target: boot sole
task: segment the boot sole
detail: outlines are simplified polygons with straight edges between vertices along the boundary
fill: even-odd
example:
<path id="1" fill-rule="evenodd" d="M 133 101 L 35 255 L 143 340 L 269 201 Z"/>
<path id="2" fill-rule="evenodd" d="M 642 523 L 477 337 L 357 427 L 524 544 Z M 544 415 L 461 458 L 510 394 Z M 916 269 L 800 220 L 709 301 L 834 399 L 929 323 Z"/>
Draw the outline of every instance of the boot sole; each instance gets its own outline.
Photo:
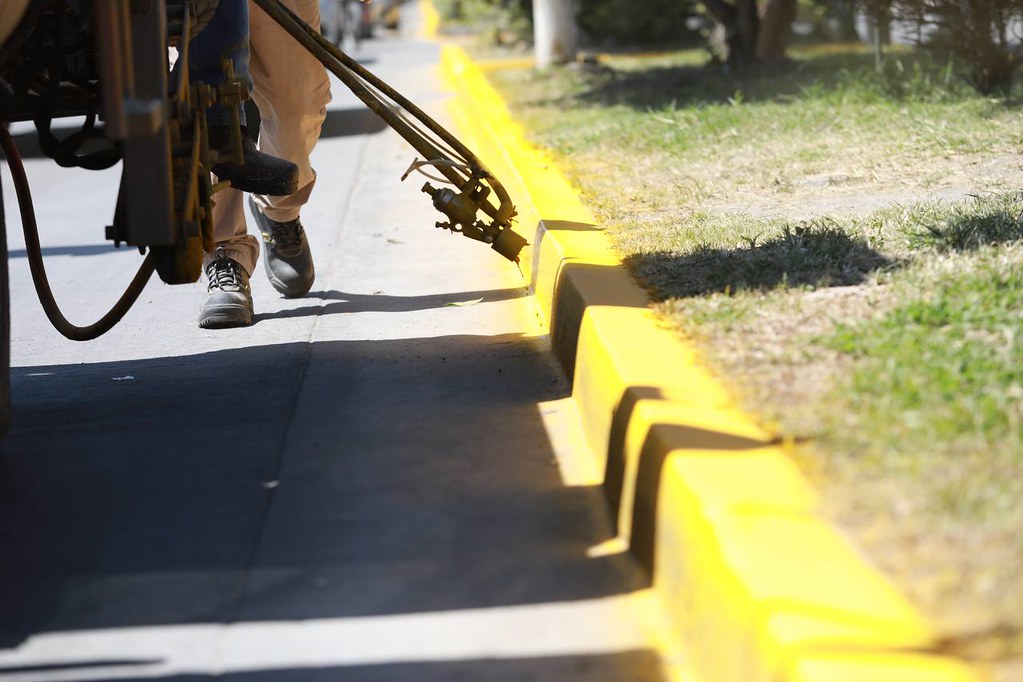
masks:
<path id="1" fill-rule="evenodd" d="M 218 305 L 203 310 L 199 318 L 198 324 L 201 329 L 220 329 L 250 326 L 253 321 L 253 312 L 246 307 L 241 305 Z"/>

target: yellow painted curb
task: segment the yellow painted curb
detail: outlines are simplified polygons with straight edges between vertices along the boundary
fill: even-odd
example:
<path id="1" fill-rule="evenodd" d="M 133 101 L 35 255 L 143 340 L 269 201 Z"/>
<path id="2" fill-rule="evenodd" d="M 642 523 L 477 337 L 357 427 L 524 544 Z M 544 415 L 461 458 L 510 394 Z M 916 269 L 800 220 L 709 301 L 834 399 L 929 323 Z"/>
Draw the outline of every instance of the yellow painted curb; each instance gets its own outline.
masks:
<path id="1" fill-rule="evenodd" d="M 523 264 L 557 356 L 573 381 L 573 391 L 597 465 L 604 471 L 603 486 L 620 536 L 647 571 L 671 623 L 670 641 L 680 643 L 689 669 L 702 682 L 971 682 L 978 679 L 971 667 L 939 653 L 933 631 L 886 579 L 866 564 L 846 540 L 816 516 L 816 497 L 778 443 L 738 410 L 725 390 L 700 364 L 696 352 L 654 317 L 645 291 L 632 282 L 577 193 L 546 154 L 529 145 L 481 67 L 455 46 L 443 47 L 442 69 L 455 94 L 453 107 L 460 134 L 507 187 L 520 210 L 518 230 L 535 230 L 531 252 Z"/>
<path id="2" fill-rule="evenodd" d="M 438 12 L 431 0 L 420 0 L 420 14 L 422 17 L 422 24 L 420 28 L 420 37 L 428 40 L 436 38 L 439 29 L 440 21 L 440 17 Z"/>

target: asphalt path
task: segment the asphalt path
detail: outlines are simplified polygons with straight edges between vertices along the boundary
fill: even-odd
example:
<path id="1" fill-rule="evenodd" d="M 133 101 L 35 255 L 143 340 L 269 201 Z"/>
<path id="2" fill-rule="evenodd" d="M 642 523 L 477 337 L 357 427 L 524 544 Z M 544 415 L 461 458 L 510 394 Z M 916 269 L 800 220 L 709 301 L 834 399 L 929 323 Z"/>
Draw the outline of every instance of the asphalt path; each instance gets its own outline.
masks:
<path id="1" fill-rule="evenodd" d="M 32 289 L 8 174 L 3 168 L 11 269 L 13 427 L 0 449 L 0 681 L 9 682 L 152 679 L 265 681 L 616 680 L 639 682 L 662 679 L 643 602 L 644 578 L 621 552 L 596 551 L 610 536 L 599 489 L 577 450 L 567 385 L 553 363 L 519 274 L 487 246 L 440 232 L 420 180 L 397 181 L 415 153 L 338 85 L 314 162 L 320 179 L 303 217 L 317 262 L 317 281 L 307 298 L 280 299 L 260 271 L 252 278 L 257 322 L 247 329 L 206 331 L 195 324 L 205 284 L 170 287 L 154 281 L 117 329 L 92 343 L 67 342 L 48 326 Z M 116 193 L 117 172 L 72 171 L 36 157 L 28 161 L 47 262 L 57 299 L 75 323 L 92 322 L 118 297 L 140 261 L 138 253 L 102 241 Z M 416 37 L 417 15 L 410 8 L 403 33 L 364 43 L 358 55 L 367 65 L 444 121 L 446 98 L 435 72 L 438 45 Z"/>

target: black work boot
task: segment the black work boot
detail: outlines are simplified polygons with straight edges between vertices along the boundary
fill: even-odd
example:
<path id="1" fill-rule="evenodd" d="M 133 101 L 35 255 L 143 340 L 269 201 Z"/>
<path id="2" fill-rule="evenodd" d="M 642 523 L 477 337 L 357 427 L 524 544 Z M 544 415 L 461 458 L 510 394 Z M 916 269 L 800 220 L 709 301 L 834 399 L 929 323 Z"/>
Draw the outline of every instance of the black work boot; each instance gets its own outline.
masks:
<path id="1" fill-rule="evenodd" d="M 265 253 L 264 265 L 268 278 L 275 289 L 288 298 L 304 296 L 310 289 L 315 279 L 315 271 L 310 248 L 299 219 L 281 223 L 272 220 L 265 216 L 253 199 L 249 196 L 249 206 L 261 234 Z"/>
<path id="2" fill-rule="evenodd" d="M 247 274 L 242 266 L 236 261 L 227 256 L 223 248 L 219 246 L 216 251 L 216 258 L 205 267 L 208 280 L 208 295 L 200 309 L 198 324 L 201 328 L 214 329 L 247 326 L 251 325 L 253 320 L 253 303 Z"/>
<path id="3" fill-rule="evenodd" d="M 228 180 L 234 188 L 246 192 L 276 196 L 292 195 L 297 189 L 299 169 L 295 163 L 257 151 L 244 126 L 242 126 L 242 149 L 244 160 L 243 164 L 219 163 L 213 166 L 212 171 L 221 180 Z M 230 127 L 226 126 L 211 126 L 209 130 L 209 143 L 211 148 L 225 155 L 231 151 Z"/>

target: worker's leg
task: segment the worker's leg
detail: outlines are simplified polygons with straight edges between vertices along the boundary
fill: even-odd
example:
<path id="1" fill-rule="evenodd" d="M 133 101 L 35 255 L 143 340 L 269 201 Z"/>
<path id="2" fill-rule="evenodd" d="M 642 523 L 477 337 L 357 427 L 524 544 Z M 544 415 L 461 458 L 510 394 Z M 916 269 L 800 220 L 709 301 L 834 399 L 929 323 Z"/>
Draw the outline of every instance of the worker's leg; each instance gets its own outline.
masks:
<path id="1" fill-rule="evenodd" d="M 191 41 L 189 52 L 189 71 L 192 81 L 218 86 L 228 79 L 223 64 L 229 60 L 232 64 L 235 77 L 251 90 L 252 82 L 249 73 L 250 54 L 249 47 L 249 8 L 247 0 L 221 0 L 209 25 Z M 259 152 L 254 145 L 243 133 L 241 149 L 242 163 L 233 162 L 229 157 L 213 166 L 213 170 L 220 179 L 229 180 L 234 187 L 251 192 L 286 195 L 297 189 L 298 170 L 296 166 L 275 156 Z M 231 120 L 232 111 L 220 104 L 207 109 L 208 136 L 210 147 L 223 155 L 233 150 Z M 243 127 L 246 123 L 243 107 L 238 106 L 236 111 Z"/>
<path id="2" fill-rule="evenodd" d="M 303 295 L 312 283 L 313 273 L 311 257 L 300 226 L 291 224 L 308 198 L 315 181 L 315 174 L 309 162 L 309 155 L 316 142 L 330 96 L 329 85 L 323 67 L 261 10 L 253 6 L 249 29 L 249 73 L 255 72 L 253 98 L 260 109 L 262 120 L 260 138 L 261 151 L 293 161 L 299 166 L 298 191 L 290 196 L 260 196 L 259 201 L 273 221 L 283 224 L 282 237 L 291 238 L 281 245 L 282 254 L 275 248 L 277 267 L 275 272 L 268 271 L 274 286 L 288 295 Z M 224 257 L 237 262 L 248 276 L 254 271 L 259 253 L 259 241 L 247 232 L 244 214 L 244 194 L 235 190 L 227 190 L 216 194 L 213 217 L 216 252 L 205 256 L 206 271 Z M 287 4 L 313 27 L 319 23 L 318 0 L 288 0 Z M 207 310 L 226 296 L 213 290 L 200 314 L 200 326 L 220 325 L 220 318 L 231 318 L 230 310 L 208 324 L 217 311 L 207 314 Z M 293 258 L 287 249 L 296 249 L 291 240 L 297 236 L 302 239 L 301 252 Z"/>
<path id="3" fill-rule="evenodd" d="M 234 189 L 226 189 L 214 195 L 215 206 L 213 211 L 214 237 L 217 247 L 223 247 L 227 256 L 238 262 L 249 275 L 253 274 L 259 255 L 259 240 L 248 233 L 244 212 L 244 193 Z M 208 265 L 215 256 L 211 253 L 206 253 L 204 262 L 204 266 Z"/>
<path id="4" fill-rule="evenodd" d="M 250 4 L 250 71 L 254 83 L 253 98 L 261 114 L 259 145 L 260 151 L 292 161 L 299 166 L 298 191 L 286 197 L 254 195 L 255 202 L 267 218 L 278 223 L 291 221 L 299 217 L 301 207 L 307 202 L 315 183 L 316 175 L 310 164 L 309 156 L 318 139 L 330 97 L 329 82 L 324 67 L 261 9 Z M 310 26 L 319 27 L 319 0 L 285 0 L 285 4 Z"/>
<path id="5" fill-rule="evenodd" d="M 189 44 L 189 77 L 194 82 L 217 85 L 227 80 L 222 66 L 225 59 L 229 59 L 232 63 L 235 78 L 242 81 L 250 90 L 252 83 L 249 73 L 250 56 L 249 45 L 249 19 L 248 0 L 220 0 L 214 15 L 208 25 Z M 225 126 L 230 123 L 229 112 L 217 104 L 207 111 L 207 120 L 210 126 Z M 244 125 L 244 110 L 239 107 L 239 114 Z"/>
<path id="6" fill-rule="evenodd" d="M 305 296 L 315 280 L 315 269 L 311 250 L 299 217 L 302 206 L 307 202 L 314 186 L 316 175 L 311 166 L 309 156 L 318 139 L 330 97 L 329 83 L 324 67 L 257 6 L 250 4 L 250 68 L 254 83 L 253 98 L 261 113 L 259 146 L 262 151 L 290 160 L 299 167 L 297 191 L 287 196 L 269 196 L 265 193 L 253 193 L 250 205 L 265 247 L 265 269 L 269 280 L 277 291 L 288 297 Z M 319 27 L 319 0 L 284 0 L 285 4 L 310 26 Z"/>
<path id="7" fill-rule="evenodd" d="M 199 312 L 198 326 L 205 328 L 218 328 L 250 325 L 253 319 L 252 299 L 248 284 L 248 274 L 254 266 L 259 245 L 247 243 L 244 234 L 244 215 L 238 216 L 239 210 L 230 208 L 232 203 L 241 206 L 241 192 L 234 190 L 216 194 L 214 212 L 216 239 L 222 242 L 213 254 L 206 254 L 204 268 L 208 282 L 208 291 Z M 223 65 L 224 58 L 232 60 L 235 76 L 251 87 L 248 75 L 248 0 L 220 0 L 217 11 L 207 28 L 194 39 L 190 46 L 189 73 L 193 81 L 216 85 L 226 80 Z M 262 183 L 265 172 L 283 169 L 291 164 L 255 153 L 254 145 L 243 145 L 244 164 L 222 164 L 213 167 L 219 175 L 228 175 L 233 183 L 245 185 L 251 180 L 268 189 L 275 186 Z M 226 146 L 230 147 L 230 112 L 222 107 L 214 107 L 207 111 L 210 145 L 220 151 Z M 297 168 L 291 166 L 292 179 L 297 178 Z M 244 110 L 240 114 L 244 125 Z M 239 224 L 242 235 L 237 235 Z"/>
<path id="8" fill-rule="evenodd" d="M 214 17 L 203 31 L 191 42 L 189 52 L 189 75 L 192 80 L 215 85 L 224 81 L 223 61 L 226 57 L 232 60 L 235 76 L 251 87 L 252 83 L 249 73 L 250 54 L 249 47 L 249 21 L 248 0 L 220 0 Z M 249 275 L 253 272 L 259 253 L 258 240 L 247 234 L 243 209 L 244 199 L 242 192 L 230 188 L 214 195 L 214 239 L 229 257 L 238 262 Z M 219 106 L 207 111 L 207 120 L 211 127 L 229 125 L 229 113 Z M 215 256 L 211 253 L 205 256 L 204 266 L 208 266 Z M 244 125 L 244 109 L 240 112 Z"/>

